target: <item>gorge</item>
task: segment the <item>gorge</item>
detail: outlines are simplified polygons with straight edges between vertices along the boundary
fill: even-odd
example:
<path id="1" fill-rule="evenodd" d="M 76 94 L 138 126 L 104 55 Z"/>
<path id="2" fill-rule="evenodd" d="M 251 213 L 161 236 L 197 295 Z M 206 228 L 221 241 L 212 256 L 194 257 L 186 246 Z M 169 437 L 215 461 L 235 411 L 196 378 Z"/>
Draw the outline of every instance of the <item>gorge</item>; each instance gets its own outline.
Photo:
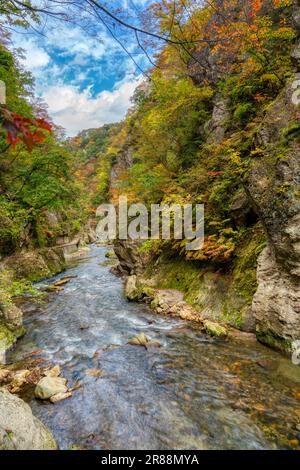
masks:
<path id="1" fill-rule="evenodd" d="M 298 363 L 300 334 L 300 166 L 300 135 L 298 91 L 300 76 L 300 1 L 272 0 L 243 2 L 234 0 L 197 3 L 178 1 L 172 15 L 172 2 L 151 3 L 145 19 L 165 41 L 155 48 L 155 64 L 139 82 L 132 99 L 132 106 L 123 121 L 82 131 L 74 137 L 66 138 L 41 105 L 32 102 L 33 79 L 20 65 L 18 52 L 12 49 L 8 32 L 0 43 L 0 79 L 6 83 L 8 105 L 0 105 L 0 360 L 0 449 L 252 449 L 300 449 L 300 367 Z M 179 206 L 200 204 L 205 206 L 205 238 L 201 250 L 186 250 L 187 239 L 157 239 L 137 240 L 117 238 L 107 247 L 96 238 L 97 209 L 102 203 L 117 206 L 124 196 L 129 204 Z M 59 379 L 63 396 L 53 392 L 46 400 L 35 397 L 36 386 L 45 378 Z M 0 9 L 0 18 L 8 15 Z"/>

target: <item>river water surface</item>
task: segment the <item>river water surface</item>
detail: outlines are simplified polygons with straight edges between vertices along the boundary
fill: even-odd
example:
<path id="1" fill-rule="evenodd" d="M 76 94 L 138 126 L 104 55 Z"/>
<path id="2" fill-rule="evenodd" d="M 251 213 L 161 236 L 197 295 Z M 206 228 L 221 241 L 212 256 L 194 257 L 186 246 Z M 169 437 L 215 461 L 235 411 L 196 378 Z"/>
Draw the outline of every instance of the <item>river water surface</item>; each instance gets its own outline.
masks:
<path id="1" fill-rule="evenodd" d="M 75 276 L 61 293 L 51 295 L 48 303 L 41 305 L 31 304 L 25 305 L 25 325 L 28 332 L 10 355 L 9 360 L 19 360 L 32 351 L 41 348 L 43 357 L 53 364 L 59 364 L 70 386 L 79 382 L 82 387 L 73 393 L 73 397 L 54 405 L 36 400 L 32 396 L 28 398 L 33 411 L 52 431 L 61 449 L 77 448 L 82 449 L 252 449 L 299 448 L 300 432 L 300 366 L 293 366 L 290 360 L 286 359 L 251 340 L 224 341 L 208 338 L 190 324 L 175 319 L 154 314 L 143 304 L 130 303 L 124 298 L 122 281 L 113 275 L 105 264 L 106 247 L 92 247 L 86 258 L 53 280 L 57 280 L 66 275 Z M 149 348 L 127 345 L 128 339 L 142 332 L 161 343 L 161 348 Z M 101 369 L 102 377 L 94 377 L 91 369 Z"/>

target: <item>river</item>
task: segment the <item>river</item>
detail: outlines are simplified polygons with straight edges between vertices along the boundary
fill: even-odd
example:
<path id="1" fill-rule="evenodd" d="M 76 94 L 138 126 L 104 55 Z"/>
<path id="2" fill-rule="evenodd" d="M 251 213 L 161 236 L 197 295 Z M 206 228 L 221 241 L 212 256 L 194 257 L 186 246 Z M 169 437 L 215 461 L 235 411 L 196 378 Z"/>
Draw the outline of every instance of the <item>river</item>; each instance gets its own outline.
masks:
<path id="1" fill-rule="evenodd" d="M 61 293 L 50 295 L 49 302 L 41 305 L 25 303 L 25 324 L 27 333 L 10 354 L 9 361 L 17 361 L 33 350 L 42 349 L 42 355 L 47 361 L 61 366 L 63 376 L 69 379 L 69 384 L 80 383 L 82 387 L 73 393 L 73 397 L 54 405 L 36 400 L 32 395 L 28 399 L 34 412 L 52 431 L 61 449 L 222 449 L 261 449 L 294 448 L 300 436 L 299 425 L 300 367 L 293 366 L 290 360 L 253 341 L 228 341 L 208 338 L 192 325 L 179 320 L 154 314 L 144 304 L 130 303 L 124 298 L 122 281 L 113 275 L 104 261 L 107 248 L 92 246 L 90 253 L 82 260 L 62 274 L 48 281 L 50 283 L 64 276 L 75 276 Z M 161 347 L 148 348 L 128 345 L 128 339 L 142 332 L 161 343 Z M 101 369 L 101 377 L 93 376 L 93 369 Z"/>

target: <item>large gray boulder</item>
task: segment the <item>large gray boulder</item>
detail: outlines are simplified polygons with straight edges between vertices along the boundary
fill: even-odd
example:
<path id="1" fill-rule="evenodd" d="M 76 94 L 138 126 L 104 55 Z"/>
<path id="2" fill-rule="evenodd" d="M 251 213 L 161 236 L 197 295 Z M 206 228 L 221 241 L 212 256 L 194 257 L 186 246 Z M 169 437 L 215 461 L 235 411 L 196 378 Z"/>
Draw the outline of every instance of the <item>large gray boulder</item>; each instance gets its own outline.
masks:
<path id="1" fill-rule="evenodd" d="M 33 416 L 31 409 L 25 402 L 16 396 L 4 391 L 0 391 L 0 450 L 57 450 L 57 445 L 51 433 L 37 418 Z"/>

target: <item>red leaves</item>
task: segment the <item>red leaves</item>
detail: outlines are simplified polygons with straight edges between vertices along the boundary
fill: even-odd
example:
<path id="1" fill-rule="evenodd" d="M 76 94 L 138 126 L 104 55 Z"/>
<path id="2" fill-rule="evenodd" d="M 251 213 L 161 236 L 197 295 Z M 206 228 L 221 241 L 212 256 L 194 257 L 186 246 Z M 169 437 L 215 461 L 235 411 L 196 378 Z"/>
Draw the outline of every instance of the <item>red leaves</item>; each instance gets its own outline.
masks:
<path id="1" fill-rule="evenodd" d="M 252 3 L 251 8 L 252 6 L 252 10 L 250 14 L 251 17 L 255 17 L 261 10 L 263 5 L 262 2 L 262 0 L 254 0 Z"/>
<path id="2" fill-rule="evenodd" d="M 42 143 L 46 138 L 46 134 L 42 131 L 47 130 L 50 134 L 52 131 L 52 126 L 43 119 L 37 119 L 27 118 L 10 111 L 6 107 L 2 106 L 0 108 L 0 118 L 2 121 L 1 126 L 8 131 L 7 139 L 7 143 L 15 147 L 18 141 L 22 141 L 26 145 L 27 149 L 31 151 L 35 145 Z"/>

